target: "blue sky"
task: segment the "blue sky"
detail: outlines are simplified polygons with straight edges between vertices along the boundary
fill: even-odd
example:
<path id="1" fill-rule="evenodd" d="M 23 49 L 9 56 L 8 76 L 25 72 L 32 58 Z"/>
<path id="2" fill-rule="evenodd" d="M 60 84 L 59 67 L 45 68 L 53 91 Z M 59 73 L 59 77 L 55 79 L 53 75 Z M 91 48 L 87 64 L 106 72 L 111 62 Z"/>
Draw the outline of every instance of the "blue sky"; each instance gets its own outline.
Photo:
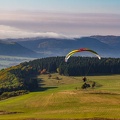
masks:
<path id="1" fill-rule="evenodd" d="M 120 35 L 119 30 L 120 32 L 120 0 L 0 0 L 0 38 L 15 37 L 26 37 L 43 36 L 47 37 L 51 36 L 56 37 L 67 37 L 82 36 L 97 35 L 95 34 L 104 35 Z"/>
<path id="2" fill-rule="evenodd" d="M 87 13 L 85 12 L 94 13 L 94 12 L 101 13 L 120 13 L 120 0 L 0 0 L 0 9 L 7 10 L 38 10 L 49 11 L 49 10 L 51 11 L 62 12 L 60 11 L 65 12 L 75 12 L 80 13 L 78 12 L 82 13 L 80 12 Z"/>

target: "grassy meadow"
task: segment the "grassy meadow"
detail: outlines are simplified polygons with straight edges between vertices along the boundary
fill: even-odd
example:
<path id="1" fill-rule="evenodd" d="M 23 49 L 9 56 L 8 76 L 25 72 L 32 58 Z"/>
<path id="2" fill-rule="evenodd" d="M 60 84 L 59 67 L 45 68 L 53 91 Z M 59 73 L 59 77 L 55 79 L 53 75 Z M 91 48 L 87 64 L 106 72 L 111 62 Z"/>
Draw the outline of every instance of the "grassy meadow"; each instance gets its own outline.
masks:
<path id="1" fill-rule="evenodd" d="M 31 92 L 27 94 L 20 96 L 14 97 L 4 100 L 0 101 L 0 120 L 33 120 L 54 119 L 58 119 L 69 120 L 79 119 L 83 120 L 84 119 L 96 119 L 98 118 L 102 120 L 103 118 L 112 119 L 120 119 L 120 75 L 97 76 L 87 76 L 87 81 L 90 85 L 94 82 L 96 82 L 96 86 L 93 88 L 81 89 L 82 84 L 83 86 L 82 76 L 78 77 L 75 77 L 61 76 L 56 73 L 55 74 L 51 74 L 51 78 L 47 75 L 42 75 L 38 76 L 38 80 L 41 80 L 40 85 L 40 90 L 36 92 Z"/>

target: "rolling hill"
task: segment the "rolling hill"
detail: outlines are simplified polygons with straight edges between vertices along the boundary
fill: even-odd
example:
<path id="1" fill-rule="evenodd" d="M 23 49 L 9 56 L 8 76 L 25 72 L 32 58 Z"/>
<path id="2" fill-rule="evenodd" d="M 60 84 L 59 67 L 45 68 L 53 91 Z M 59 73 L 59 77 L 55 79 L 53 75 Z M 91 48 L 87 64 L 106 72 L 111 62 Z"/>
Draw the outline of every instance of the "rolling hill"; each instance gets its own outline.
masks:
<path id="1" fill-rule="evenodd" d="M 101 87 L 97 86 L 93 89 L 91 88 L 84 90 L 80 88 L 83 83 L 81 80 L 83 78 L 79 77 L 74 77 L 60 76 L 56 74 L 52 74 L 52 75 L 51 79 L 48 79 L 48 75 L 41 75 L 37 77 L 42 80 L 43 89 L 42 91 L 32 92 L 31 93 L 20 96 L 14 97 L 4 100 L 0 101 L 0 119 L 3 120 L 120 120 L 120 94 L 119 79 L 120 75 L 106 76 L 88 76 L 89 80 L 95 81 L 98 85 L 102 85 Z M 55 78 L 57 76 L 61 79 L 59 84 Z"/>
<path id="2" fill-rule="evenodd" d="M 84 48 L 86 47 L 94 50 L 99 53 L 102 57 L 120 57 L 120 52 L 118 51 L 120 48 L 115 46 L 111 44 L 110 45 L 108 40 L 108 42 L 102 42 L 105 40 L 101 39 L 98 39 L 98 36 L 94 37 L 90 36 L 92 37 L 86 37 L 70 39 L 63 39 L 47 38 L 37 38 L 32 40 L 32 38 L 28 40 L 28 39 L 25 41 L 18 41 L 18 43 L 25 47 L 35 51 L 38 53 L 44 53 L 45 58 L 46 57 L 51 56 L 60 56 L 58 55 L 63 56 L 67 54 L 67 53 L 74 49 Z M 89 56 L 89 54 L 80 54 L 82 55 Z"/>
<path id="3" fill-rule="evenodd" d="M 27 48 L 26 48 L 15 42 L 0 41 L 0 55 L 13 56 L 17 56 L 28 57 L 32 57 L 37 55 L 35 52 Z"/>
<path id="4" fill-rule="evenodd" d="M 64 61 L 64 57 L 59 58 L 59 57 L 54 58 L 55 57 L 44 58 L 22 63 L 16 66 L 11 67 L 0 71 L 0 88 L 1 86 L 0 92 L 4 91 L 0 94 L 0 98 L 2 95 L 2 99 L 0 101 L 0 119 L 3 120 L 55 120 L 53 119 L 60 120 L 115 120 L 119 120 L 120 116 L 120 92 L 119 81 L 120 75 L 106 75 L 96 76 L 94 73 L 94 76 L 87 76 L 87 80 L 86 83 L 91 85 L 89 88 L 83 89 L 81 87 L 84 83 L 81 76 L 67 76 L 61 75 L 57 73 L 53 73 L 53 68 L 56 72 L 56 69 L 62 61 Z M 111 69 L 115 67 L 119 69 L 120 61 L 119 59 L 111 58 L 104 58 L 100 61 L 101 65 L 107 65 L 101 68 L 103 73 L 103 69 L 110 66 Z M 73 57 L 74 60 L 67 64 L 64 62 L 64 64 L 68 65 L 73 63 L 73 61 L 76 61 L 75 58 L 85 61 L 85 59 L 89 62 L 88 58 L 83 57 Z M 49 66 L 49 71 L 51 75 L 49 78 L 48 73 L 44 74 L 40 74 L 40 70 L 47 69 Z M 91 86 L 94 81 L 96 86 L 94 88 Z M 113 60 L 117 60 L 113 67 Z M 26 90 L 30 90 L 29 94 L 26 94 Z M 95 63 L 94 58 L 89 58 Z M 95 70 L 100 70 L 99 69 L 95 66 Z M 87 62 L 84 63 L 85 67 Z M 56 65 L 55 63 L 56 60 Z"/>
<path id="5" fill-rule="evenodd" d="M 105 36 L 95 35 L 97 36 L 92 36 L 90 37 L 95 38 L 101 41 L 102 42 L 114 47 L 118 47 L 119 49 L 120 43 L 120 36 L 113 36 L 111 35 Z"/>
<path id="6" fill-rule="evenodd" d="M 97 36 L 93 36 L 70 39 L 66 38 L 62 39 L 58 38 L 42 38 L 38 37 L 34 38 L 28 38 L 10 39 L 3 40 L 8 43 L 3 43 L 3 41 L 0 42 L 0 55 L 7 55 L 24 56 L 30 56 L 42 58 L 43 57 L 60 56 L 64 56 L 69 52 L 74 49 L 84 48 L 88 48 L 92 49 L 97 52 L 98 52 L 100 56 L 105 57 L 112 57 L 119 58 L 120 56 L 120 36 L 99 36 L 95 35 Z M 91 54 L 87 53 L 82 53 L 79 55 L 84 56 L 91 56 Z M 6 41 L 10 41 L 8 42 Z"/>

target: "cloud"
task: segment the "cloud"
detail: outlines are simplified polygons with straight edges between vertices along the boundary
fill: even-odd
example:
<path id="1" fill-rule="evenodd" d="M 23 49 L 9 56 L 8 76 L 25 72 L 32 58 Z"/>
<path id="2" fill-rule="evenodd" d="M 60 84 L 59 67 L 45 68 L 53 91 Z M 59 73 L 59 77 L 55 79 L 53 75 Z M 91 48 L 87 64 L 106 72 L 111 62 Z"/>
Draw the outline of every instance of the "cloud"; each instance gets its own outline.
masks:
<path id="1" fill-rule="evenodd" d="M 7 31 L 8 29 L 7 27 L 6 32 L 6 36 L 10 35 L 9 36 L 11 37 L 16 36 L 20 37 L 25 36 L 40 36 L 38 35 L 45 36 L 51 36 L 51 35 L 55 37 L 82 36 L 97 35 L 95 34 L 102 35 L 120 35 L 120 15 L 118 14 L 109 14 L 91 13 L 93 14 L 87 13 L 57 13 L 47 12 L 41 11 L 43 12 L 37 11 L 1 11 L 0 14 L 0 24 L 5 26 L 9 26 L 11 30 Z"/>
<path id="2" fill-rule="evenodd" d="M 52 32 L 44 32 L 46 33 L 42 32 L 44 33 L 40 32 L 33 32 L 27 31 L 13 27 L 2 25 L 0 25 L 0 39 L 13 38 L 26 38 L 37 37 L 41 37 L 45 38 L 43 37 L 50 38 L 68 38 L 71 36 L 62 35 L 64 34 L 59 34 Z"/>

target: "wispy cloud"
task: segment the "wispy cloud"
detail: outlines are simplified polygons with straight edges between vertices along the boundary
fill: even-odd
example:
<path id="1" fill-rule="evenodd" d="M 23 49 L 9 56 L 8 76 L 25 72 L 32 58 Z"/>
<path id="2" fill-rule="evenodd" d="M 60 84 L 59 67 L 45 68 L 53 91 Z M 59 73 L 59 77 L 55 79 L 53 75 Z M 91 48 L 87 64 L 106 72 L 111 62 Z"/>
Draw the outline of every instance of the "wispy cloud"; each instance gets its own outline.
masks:
<path id="1" fill-rule="evenodd" d="M 11 37 L 25 37 L 30 36 L 28 37 L 40 36 L 51 36 L 58 37 L 77 36 L 96 35 L 96 34 L 103 35 L 111 34 L 114 35 L 120 35 L 119 30 L 120 32 L 120 15 L 118 14 L 93 14 L 85 14 L 79 13 L 81 14 L 65 13 L 59 13 L 31 11 L 14 11 L 9 12 L 1 11 L 0 14 L 0 25 L 2 25 L 0 29 L 0 37 L 4 37 L 4 38 L 8 36 Z M 3 26 L 4 28 L 4 29 L 2 28 Z"/>
<path id="2" fill-rule="evenodd" d="M 13 27 L 2 25 L 0 25 L 0 39 L 13 38 L 26 38 L 37 37 L 41 37 L 45 38 L 43 37 L 50 38 L 62 38 L 60 39 L 65 38 L 71 38 L 71 36 L 67 36 L 62 34 L 58 34 L 53 32 L 42 32 L 44 33 L 40 32 L 33 32 L 27 31 Z"/>

